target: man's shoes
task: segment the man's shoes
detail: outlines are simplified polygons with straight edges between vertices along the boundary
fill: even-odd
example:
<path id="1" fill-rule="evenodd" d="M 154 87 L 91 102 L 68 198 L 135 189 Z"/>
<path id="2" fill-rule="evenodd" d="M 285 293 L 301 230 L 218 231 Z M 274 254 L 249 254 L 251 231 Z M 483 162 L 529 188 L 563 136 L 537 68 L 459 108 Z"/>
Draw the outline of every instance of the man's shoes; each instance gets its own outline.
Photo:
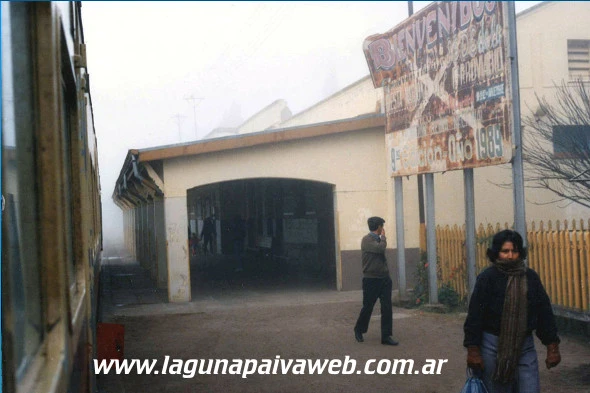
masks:
<path id="1" fill-rule="evenodd" d="M 400 343 L 399 342 L 394 340 L 391 336 L 389 336 L 385 338 L 382 338 L 381 342 L 383 345 L 387 345 L 396 346 Z"/>
<path id="2" fill-rule="evenodd" d="M 356 329 L 354 329 L 355 337 L 356 341 L 359 342 L 364 342 L 364 339 L 362 333 Z"/>

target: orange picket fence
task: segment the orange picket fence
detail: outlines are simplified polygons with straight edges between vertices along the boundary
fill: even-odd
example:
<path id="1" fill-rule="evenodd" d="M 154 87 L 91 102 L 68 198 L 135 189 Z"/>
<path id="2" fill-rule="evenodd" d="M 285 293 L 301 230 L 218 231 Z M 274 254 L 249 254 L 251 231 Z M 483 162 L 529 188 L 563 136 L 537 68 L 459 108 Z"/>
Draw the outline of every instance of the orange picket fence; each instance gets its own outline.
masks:
<path id="1" fill-rule="evenodd" d="M 585 228 L 583 220 L 569 222 L 530 223 L 527 233 L 528 245 L 528 265 L 539 274 L 553 304 L 573 311 L 590 312 L 590 219 Z M 439 285 L 448 284 L 464 299 L 468 295 L 467 284 L 465 241 L 465 228 L 455 225 L 442 227 L 438 226 L 436 230 L 439 277 Z M 501 229 L 510 227 L 506 223 L 503 227 L 499 224 L 485 226 L 480 224 L 476 231 L 476 273 L 488 266 L 486 251 L 494 234 Z"/>

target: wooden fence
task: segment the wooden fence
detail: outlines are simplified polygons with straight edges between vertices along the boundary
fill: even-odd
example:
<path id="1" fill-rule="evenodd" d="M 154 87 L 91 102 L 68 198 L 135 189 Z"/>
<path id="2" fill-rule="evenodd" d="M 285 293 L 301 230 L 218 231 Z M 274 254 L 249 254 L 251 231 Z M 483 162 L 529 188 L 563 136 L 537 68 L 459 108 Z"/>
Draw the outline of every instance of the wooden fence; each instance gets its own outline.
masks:
<path id="1" fill-rule="evenodd" d="M 584 228 L 584 221 L 566 221 L 562 224 L 558 221 L 553 224 L 550 220 L 546 225 L 541 221 L 538 225 L 533 222 L 529 227 L 527 232 L 528 246 L 528 263 L 539 275 L 553 304 L 574 311 L 590 313 L 590 219 Z M 443 227 L 437 226 L 436 232 L 439 275 L 439 286 L 449 284 L 463 298 L 467 297 L 467 282 L 465 244 L 465 228 L 456 225 Z M 489 265 L 486 256 L 486 251 L 494 234 L 500 230 L 509 227 L 506 223 L 503 228 L 497 223 L 495 227 L 489 224 L 485 228 L 481 223 L 476 231 L 476 273 Z"/>

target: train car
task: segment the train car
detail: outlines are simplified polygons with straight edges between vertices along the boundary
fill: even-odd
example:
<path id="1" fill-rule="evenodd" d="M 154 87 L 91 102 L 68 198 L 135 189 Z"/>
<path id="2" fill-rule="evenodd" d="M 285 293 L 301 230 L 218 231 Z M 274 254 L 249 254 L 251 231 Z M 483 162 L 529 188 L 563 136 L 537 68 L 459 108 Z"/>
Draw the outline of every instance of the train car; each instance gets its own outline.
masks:
<path id="1" fill-rule="evenodd" d="M 95 355 L 98 280 L 102 247 L 100 184 L 96 138 L 94 126 L 80 2 L 2 2 L 2 321 L 2 387 L 4 392 L 90 392 L 95 390 L 92 360 Z"/>

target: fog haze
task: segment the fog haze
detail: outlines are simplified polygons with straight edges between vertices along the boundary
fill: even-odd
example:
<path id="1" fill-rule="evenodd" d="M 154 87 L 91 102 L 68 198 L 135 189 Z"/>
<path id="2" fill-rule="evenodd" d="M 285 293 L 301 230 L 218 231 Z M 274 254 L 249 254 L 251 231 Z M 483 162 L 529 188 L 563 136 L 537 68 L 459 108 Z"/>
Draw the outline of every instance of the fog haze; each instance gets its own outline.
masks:
<path id="1" fill-rule="evenodd" d="M 408 2 L 114 2 L 83 2 L 82 11 L 95 126 L 97 134 L 102 193 L 104 244 L 106 252 L 123 239 L 121 210 L 112 202 L 113 189 L 128 150 L 199 140 L 216 127 L 234 127 L 277 99 L 284 99 L 294 115 L 370 73 L 361 47 L 365 37 L 390 30 L 408 16 Z M 516 2 L 516 11 L 519 12 L 539 2 Z M 414 2 L 415 13 L 431 2 Z"/>

